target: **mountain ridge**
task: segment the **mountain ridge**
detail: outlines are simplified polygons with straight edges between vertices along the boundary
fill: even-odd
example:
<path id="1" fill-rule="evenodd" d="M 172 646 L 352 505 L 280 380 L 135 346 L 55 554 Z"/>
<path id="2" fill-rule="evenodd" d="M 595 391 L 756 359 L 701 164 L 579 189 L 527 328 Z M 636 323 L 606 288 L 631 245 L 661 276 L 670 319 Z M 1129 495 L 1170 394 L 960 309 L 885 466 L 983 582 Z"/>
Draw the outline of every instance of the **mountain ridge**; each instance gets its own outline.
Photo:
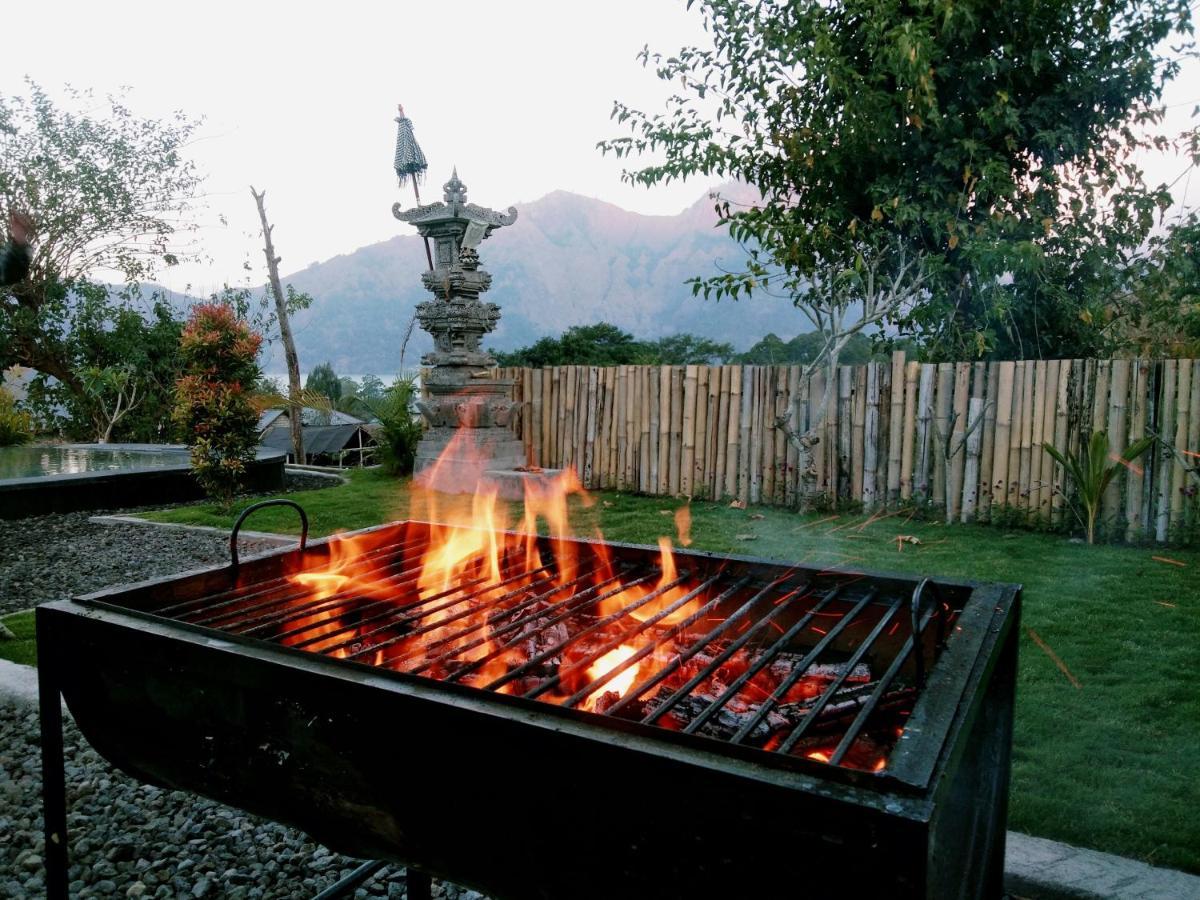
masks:
<path id="1" fill-rule="evenodd" d="M 718 224 L 709 192 L 675 215 L 644 215 L 598 199 L 558 189 L 530 203 L 519 204 L 516 224 L 496 231 L 480 248 L 482 267 L 493 275 L 492 288 L 483 298 L 501 305 L 502 315 L 496 330 L 484 342 L 490 349 L 511 350 L 577 325 L 606 321 L 648 340 L 686 331 L 746 348 L 770 331 L 791 335 L 805 328 L 800 316 L 786 303 L 766 298 L 716 302 L 693 296 L 686 279 L 739 265 L 744 253 Z M 419 235 L 403 233 L 296 271 L 282 279 L 315 298 L 312 306 L 292 317 L 298 352 L 305 368 L 328 360 L 338 372 L 387 373 L 398 371 L 402 338 L 416 304 L 430 297 L 419 281 L 426 264 Z M 418 327 L 407 348 L 404 365 L 411 368 L 433 345 Z M 272 346 L 263 368 L 272 373 L 284 370 L 282 349 Z"/>

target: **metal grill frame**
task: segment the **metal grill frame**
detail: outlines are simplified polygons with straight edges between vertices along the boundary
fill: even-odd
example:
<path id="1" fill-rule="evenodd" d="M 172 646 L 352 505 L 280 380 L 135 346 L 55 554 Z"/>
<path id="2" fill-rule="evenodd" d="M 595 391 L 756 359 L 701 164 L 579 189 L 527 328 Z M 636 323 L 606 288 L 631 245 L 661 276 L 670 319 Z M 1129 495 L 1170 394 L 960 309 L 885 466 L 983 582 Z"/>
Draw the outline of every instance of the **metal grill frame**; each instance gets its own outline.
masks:
<path id="1" fill-rule="evenodd" d="M 302 828 L 330 846 L 357 855 L 407 862 L 500 897 L 569 897 L 547 876 L 545 891 L 515 889 L 513 863 L 483 854 L 467 863 L 450 847 L 418 832 L 423 816 L 407 818 L 392 798 L 364 821 L 362 806 L 373 795 L 361 765 L 378 765 L 354 728 L 375 710 L 389 721 L 381 740 L 414 742 L 397 755 L 429 767 L 442 762 L 430 744 L 441 741 L 445 729 L 483 742 L 478 762 L 519 769 L 531 754 L 559 778 L 570 777 L 559 757 L 564 754 L 583 765 L 661 781 L 664 791 L 696 785 L 738 821 L 751 814 L 781 830 L 744 846 L 742 836 L 727 835 L 729 860 L 745 868 L 765 846 L 790 835 L 823 841 L 823 853 L 860 842 L 867 857 L 900 873 L 885 882 L 896 896 L 999 896 L 1020 587 L 940 579 L 937 585 L 970 592 L 957 620 L 957 632 L 936 661 L 883 774 L 857 771 L 712 739 L 309 653 L 136 611 L 140 597 L 184 600 L 229 584 L 229 569 L 214 567 L 46 605 L 38 609 L 39 652 L 45 692 L 63 693 L 82 731 L 101 754 L 141 780 L 196 792 Z M 672 860 L 657 860 L 653 876 L 623 857 L 578 896 L 611 896 L 615 886 L 674 877 L 681 890 L 728 883 L 729 874 L 707 859 L 692 877 Z M 315 568 L 342 535 L 242 562 L 240 571 L 250 580 Z M 281 747 L 297 759 L 325 761 L 338 744 L 355 750 L 344 784 L 330 786 L 273 759 Z M 243 772 L 226 772 L 203 756 L 207 732 L 229 730 L 234 721 L 256 733 L 252 742 L 228 735 L 247 761 Z M 936 831 L 942 848 L 974 839 L 975 831 L 991 834 L 986 853 L 939 872 L 933 858 Z M 676 550 L 676 556 L 780 569 L 780 561 Z M 302 728 L 311 716 L 343 720 L 341 729 L 315 736 L 278 734 Z M 988 779 L 986 811 L 946 802 Z M 920 581 L 909 576 L 822 568 L 912 588 Z M 819 816 L 818 823 L 779 818 L 779 804 Z M 769 873 L 742 874 L 740 885 L 780 885 Z M 673 896 L 669 882 L 658 881 L 654 892 L 633 888 L 626 896 Z M 461 767 L 473 757 L 463 748 L 442 753 Z M 429 805 L 428 788 L 413 784 L 413 803 Z M 273 737 L 257 752 L 259 717 Z M 148 746 L 156 735 L 170 735 L 168 753 Z M 470 773 L 465 780 L 485 792 L 495 785 Z M 637 545 L 609 544 L 616 551 L 657 552 Z M 289 798 L 280 784 L 294 784 L 301 797 Z M 698 820 L 709 813 L 703 805 L 689 814 Z M 670 831 L 658 831 L 655 840 L 675 840 Z M 579 858 L 561 863 L 578 871 Z"/>

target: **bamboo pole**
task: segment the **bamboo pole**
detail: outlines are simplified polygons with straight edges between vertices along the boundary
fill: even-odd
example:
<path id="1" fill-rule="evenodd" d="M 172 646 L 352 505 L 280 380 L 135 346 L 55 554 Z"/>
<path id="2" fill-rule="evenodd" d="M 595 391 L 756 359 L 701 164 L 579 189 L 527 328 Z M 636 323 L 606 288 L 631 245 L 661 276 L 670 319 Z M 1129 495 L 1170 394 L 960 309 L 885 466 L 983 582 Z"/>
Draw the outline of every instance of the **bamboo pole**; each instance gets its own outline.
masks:
<path id="1" fill-rule="evenodd" d="M 1146 359 L 1135 359 L 1131 368 L 1131 382 L 1130 386 L 1131 410 L 1129 433 L 1129 442 L 1133 443 L 1142 439 L 1146 433 L 1148 402 L 1147 393 L 1150 386 L 1151 367 Z M 1127 476 L 1125 511 L 1125 536 L 1127 541 L 1135 541 L 1148 530 L 1142 514 L 1145 466 L 1135 462 L 1138 471 Z"/>
<path id="2" fill-rule="evenodd" d="M 900 498 L 900 487 L 902 478 L 904 409 L 905 403 L 905 380 L 906 358 L 905 351 L 897 351 L 892 354 L 891 364 L 890 417 L 889 421 L 887 477 L 885 503 L 894 506 Z"/>
<path id="3" fill-rule="evenodd" d="M 975 378 L 983 385 L 979 395 L 984 404 L 980 457 L 980 467 L 976 490 L 978 499 L 976 513 L 976 521 L 989 521 L 992 499 L 992 470 L 994 459 L 996 416 L 996 395 L 998 387 L 999 362 L 976 364 Z"/>
<path id="4" fill-rule="evenodd" d="M 881 373 L 879 364 L 869 363 L 864 367 L 866 381 L 864 403 L 864 414 L 862 422 L 863 434 L 862 495 L 864 511 L 870 511 L 874 509 L 878 501 L 876 490 L 877 473 L 880 459 L 879 449 L 880 425 Z"/>
<path id="5" fill-rule="evenodd" d="M 975 516 L 978 491 L 980 462 L 983 436 L 984 401 L 982 397 L 970 397 L 968 403 L 968 408 L 966 418 L 964 455 L 965 459 L 961 505 L 961 521 L 966 522 L 972 521 Z"/>
<path id="6" fill-rule="evenodd" d="M 969 410 L 970 390 L 971 364 L 961 362 L 954 365 L 954 391 L 952 400 L 954 417 L 954 423 L 951 429 L 950 446 L 953 455 L 948 462 L 950 468 L 948 475 L 949 480 L 947 501 L 949 516 L 957 519 L 961 514 L 966 462 L 965 455 L 965 440 Z"/>
<path id="7" fill-rule="evenodd" d="M 817 417 L 821 414 L 820 407 L 824 396 L 826 377 L 825 370 L 816 370 L 808 380 L 808 397 L 807 422 L 809 426 L 816 425 L 816 442 L 812 448 L 811 464 L 814 477 L 813 486 L 814 491 L 819 494 L 827 494 L 829 490 L 828 475 L 830 441 L 828 435 L 828 414 L 836 412 L 836 404 L 831 402 L 825 421 L 817 422 Z M 802 484 L 807 485 L 807 475 L 801 471 Z M 809 498 L 800 498 L 804 503 Z"/>
<path id="8" fill-rule="evenodd" d="M 791 406 L 790 379 L 789 367 L 780 365 L 777 369 L 775 403 L 768 425 L 773 441 L 775 466 L 775 479 L 774 502 L 780 504 L 787 502 L 788 487 L 790 483 L 789 471 L 786 464 L 787 452 L 787 444 L 784 431 L 775 425 L 780 417 L 789 415 Z"/>
<path id="9" fill-rule="evenodd" d="M 606 370 L 606 386 L 607 400 L 606 427 L 607 440 L 605 453 L 606 465 L 605 486 L 611 490 L 615 490 L 617 485 L 617 469 L 618 453 L 617 430 L 618 401 L 617 388 L 618 383 L 616 366 L 608 366 Z"/>
<path id="10" fill-rule="evenodd" d="M 953 407 L 954 365 L 950 363 L 937 364 L 936 370 L 937 376 L 933 425 L 931 437 L 931 453 L 933 457 L 933 469 L 932 496 L 934 505 L 944 507 L 948 505 L 946 494 L 946 461 L 944 451 L 944 443 L 949 435 L 949 426 L 950 414 Z"/>
<path id="11" fill-rule="evenodd" d="M 545 373 L 545 369 L 535 369 L 532 373 L 532 379 L 531 383 L 533 391 L 532 402 L 533 463 L 538 466 L 545 467 L 544 444 L 544 402 L 543 385 Z"/>
<path id="12" fill-rule="evenodd" d="M 1155 537 L 1158 542 L 1164 542 L 1168 539 L 1172 493 L 1171 488 L 1174 459 L 1169 447 L 1160 447 L 1157 462 L 1157 478 L 1158 482 L 1157 505 L 1155 520 Z M 1171 440 L 1175 430 L 1177 374 L 1177 364 L 1175 360 L 1165 360 L 1162 364 L 1162 387 L 1159 403 L 1160 416 L 1158 433 L 1164 442 Z"/>
<path id="13" fill-rule="evenodd" d="M 1189 477 L 1182 458 L 1187 447 L 1190 422 L 1190 393 L 1197 387 L 1192 385 L 1192 366 L 1189 360 L 1177 360 L 1177 395 L 1175 431 L 1173 438 L 1173 447 L 1180 452 L 1173 453 L 1173 463 L 1171 469 L 1171 501 L 1170 524 L 1173 529 L 1177 529 L 1183 524 L 1185 492 L 1190 486 Z M 1170 439 L 1171 435 L 1163 434 L 1164 439 Z"/>
<path id="14" fill-rule="evenodd" d="M 728 385 L 728 405 L 726 447 L 726 466 L 724 480 L 724 492 L 726 496 L 741 498 L 741 489 L 739 481 L 740 466 L 739 451 L 746 446 L 741 440 L 742 430 L 742 398 L 744 374 L 744 366 L 730 366 Z"/>
<path id="15" fill-rule="evenodd" d="M 863 502 L 863 479 L 865 448 L 865 426 L 867 391 L 866 393 L 867 366 L 857 366 L 852 368 L 853 378 L 853 389 L 850 474 L 851 500 Z"/>
<path id="16" fill-rule="evenodd" d="M 705 466 L 705 496 L 712 500 L 719 497 L 717 480 L 719 450 L 723 444 L 723 432 L 720 426 L 720 405 L 722 394 L 721 382 L 723 370 L 720 366 L 708 367 L 707 378 L 708 393 L 707 404 L 706 457 Z"/>
<path id="17" fill-rule="evenodd" d="M 726 478 L 727 456 L 726 458 L 729 414 L 729 392 L 732 375 L 730 366 L 722 366 L 718 368 L 719 375 L 716 423 L 714 431 L 714 454 L 713 499 L 718 501 L 730 493 Z"/>
<path id="18" fill-rule="evenodd" d="M 772 504 L 780 504 L 783 484 L 781 468 L 778 456 L 783 447 L 778 440 L 782 433 L 774 426 L 782 398 L 781 379 L 783 371 L 782 366 L 771 366 L 768 370 L 768 376 L 764 392 L 763 425 L 763 453 L 764 475 L 769 474 L 769 480 L 765 480 L 764 500 Z"/>
<path id="19" fill-rule="evenodd" d="M 1110 394 L 1107 412 L 1107 428 L 1110 457 L 1119 456 L 1127 446 L 1128 423 L 1127 418 L 1129 382 L 1131 365 L 1129 359 L 1118 359 L 1110 362 Z M 1101 517 L 1106 535 L 1110 535 L 1115 522 L 1123 507 L 1122 484 L 1129 479 L 1119 477 L 1112 479 L 1103 497 Z"/>
<path id="20" fill-rule="evenodd" d="M 1059 365 L 1057 387 L 1055 394 L 1055 405 L 1053 443 L 1056 449 L 1065 454 L 1068 449 L 1069 408 L 1070 388 L 1073 367 L 1071 360 L 1060 360 Z M 1061 525 L 1063 517 L 1066 486 L 1064 468 L 1051 460 L 1053 474 L 1051 504 L 1051 523 Z"/>
<path id="21" fill-rule="evenodd" d="M 913 494 L 914 472 L 914 447 L 916 435 L 917 383 L 921 367 L 917 361 L 906 363 L 903 382 L 904 402 L 903 419 L 901 431 L 901 476 L 899 497 L 902 501 L 911 499 Z"/>
<path id="22" fill-rule="evenodd" d="M 670 492 L 671 422 L 673 399 L 673 391 L 672 366 L 659 366 L 659 396 L 658 479 L 657 494 L 667 496 Z"/>
<path id="23" fill-rule="evenodd" d="M 708 493 L 705 478 L 705 471 L 707 462 L 708 432 L 707 416 L 708 410 L 707 405 L 709 366 L 698 366 L 696 370 L 696 405 L 694 425 L 694 452 L 691 496 L 706 497 Z"/>
<path id="24" fill-rule="evenodd" d="M 1018 506 L 1027 522 L 1032 505 L 1032 449 L 1035 393 L 1036 373 L 1036 361 L 1027 361 L 1024 366 L 1024 376 L 1022 380 L 1022 389 L 1020 427 L 1020 449 Z"/>
<path id="25" fill-rule="evenodd" d="M 598 394 L 598 367 L 592 366 L 587 369 L 585 414 L 585 429 L 582 482 L 586 487 L 591 488 L 595 486 L 595 467 L 594 462 L 597 420 L 598 416 L 597 404 Z"/>
<path id="26" fill-rule="evenodd" d="M 682 446 L 681 461 L 680 492 L 689 498 L 693 493 L 695 453 L 695 422 L 698 369 L 697 365 L 687 365 L 684 370 L 682 427 L 681 442 Z"/>
<path id="27" fill-rule="evenodd" d="M 1094 391 L 1092 397 L 1092 411 L 1090 428 L 1085 438 L 1089 437 L 1092 432 L 1105 429 L 1110 381 L 1110 362 L 1106 360 L 1097 360 L 1095 366 Z"/>
<path id="28" fill-rule="evenodd" d="M 653 493 L 652 469 L 657 463 L 656 453 L 652 446 L 651 416 L 652 400 L 651 375 L 654 369 L 649 366 L 639 366 L 639 396 L 638 405 L 639 427 L 639 466 L 638 479 L 639 489 L 642 493 L 649 494 Z M 652 437 L 657 437 L 656 428 Z"/>
<path id="29" fill-rule="evenodd" d="M 685 375 L 680 367 L 672 366 L 670 370 L 671 396 L 670 439 L 670 448 L 668 470 L 668 491 L 671 496 L 677 496 L 681 489 L 681 478 L 680 463 L 682 452 L 682 429 L 684 410 L 683 384 Z"/>
<path id="30" fill-rule="evenodd" d="M 1026 362 L 1020 361 L 1015 363 L 1014 373 L 1012 418 L 1010 430 L 1010 450 L 1008 470 L 1008 485 L 1006 497 L 1007 505 L 1014 514 L 1009 521 L 1015 521 L 1021 507 L 1021 458 L 1022 422 L 1024 402 L 1024 388 L 1026 377 Z"/>
<path id="31" fill-rule="evenodd" d="M 914 490 L 924 502 L 931 502 L 933 494 L 933 461 L 935 453 L 934 423 L 936 364 L 923 364 L 920 368 L 919 392 L 917 410 L 917 467 L 913 476 Z"/>
<path id="32" fill-rule="evenodd" d="M 738 499 L 744 503 L 749 501 L 751 489 L 751 438 L 756 366 L 741 367 L 739 420 L 738 481 Z"/>
<path id="33" fill-rule="evenodd" d="M 753 366 L 748 373 L 750 384 L 749 401 L 750 413 L 749 452 L 747 462 L 747 471 L 749 487 L 749 500 L 753 503 L 761 502 L 762 496 L 762 421 L 764 366 Z"/>
<path id="34" fill-rule="evenodd" d="M 998 364 L 998 380 L 995 403 L 996 407 L 995 434 L 993 446 L 993 460 L 990 486 L 991 492 L 992 520 L 997 506 L 1008 508 L 1010 501 L 1009 488 L 1013 409 L 1014 383 L 1017 364 L 1011 361 L 1005 361 Z"/>
<path id="35" fill-rule="evenodd" d="M 799 366 L 789 366 L 787 370 L 789 403 L 787 409 L 788 427 L 796 429 L 801 434 L 806 431 L 808 382 L 801 380 L 801 371 Z M 799 451 L 794 442 L 781 433 L 785 440 L 785 468 L 787 479 L 787 488 L 785 501 L 790 508 L 799 504 Z"/>
<path id="36" fill-rule="evenodd" d="M 1039 360 L 1033 363 L 1034 379 L 1031 438 L 1030 447 L 1029 521 L 1035 523 L 1040 520 L 1043 490 L 1042 479 L 1043 463 L 1046 455 L 1043 449 L 1045 416 L 1045 406 L 1047 391 L 1047 361 Z"/>

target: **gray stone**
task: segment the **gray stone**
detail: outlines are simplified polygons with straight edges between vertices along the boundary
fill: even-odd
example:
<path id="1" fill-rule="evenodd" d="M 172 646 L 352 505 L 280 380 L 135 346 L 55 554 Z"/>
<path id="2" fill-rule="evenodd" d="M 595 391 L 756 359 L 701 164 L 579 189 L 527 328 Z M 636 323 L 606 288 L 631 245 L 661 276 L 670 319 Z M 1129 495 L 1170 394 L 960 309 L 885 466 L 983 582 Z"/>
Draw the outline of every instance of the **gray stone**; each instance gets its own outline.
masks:
<path id="1" fill-rule="evenodd" d="M 554 489 L 565 470 L 559 469 L 545 469 L 538 471 L 495 470 L 485 471 L 480 479 L 478 490 L 483 491 L 495 491 L 499 499 L 520 502 L 529 494 L 543 493 Z"/>
<path id="2" fill-rule="evenodd" d="M 435 350 L 421 359 L 431 370 L 423 380 L 425 395 L 417 405 L 429 429 L 416 449 L 415 478 L 421 486 L 447 493 L 474 493 L 481 473 L 489 469 L 510 469 L 525 463 L 525 449 L 510 428 L 516 405 L 511 397 L 512 382 L 490 376 L 496 361 L 480 346 L 484 335 L 492 331 L 500 317 L 500 306 L 478 299 L 491 285 L 491 276 L 480 268 L 476 247 L 497 228 L 512 224 L 518 216 L 514 208 L 502 213 L 467 203 L 465 187 L 455 172 L 444 186 L 444 200 L 405 211 L 397 204 L 392 208 L 396 218 L 414 225 L 425 239 L 434 241 L 434 267 L 423 274 L 422 282 L 435 298 L 417 305 L 417 317 L 423 329 L 434 338 Z"/>
<path id="3" fill-rule="evenodd" d="M 1200 877 L 1177 871 L 1158 868 L 1133 860 L 1013 832 L 1008 832 L 1004 887 L 1010 894 L 1044 900 L 1190 900 L 1200 897 Z"/>

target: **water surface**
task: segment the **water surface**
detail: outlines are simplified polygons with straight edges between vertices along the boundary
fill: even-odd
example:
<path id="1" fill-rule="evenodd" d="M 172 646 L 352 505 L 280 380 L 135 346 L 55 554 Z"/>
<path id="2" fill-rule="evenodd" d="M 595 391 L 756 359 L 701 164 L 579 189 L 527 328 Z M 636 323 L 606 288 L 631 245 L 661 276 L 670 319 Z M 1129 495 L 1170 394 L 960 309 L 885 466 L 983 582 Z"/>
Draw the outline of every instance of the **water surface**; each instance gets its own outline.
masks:
<path id="1" fill-rule="evenodd" d="M 156 469 L 188 465 L 188 451 L 183 448 L 133 448 L 122 446 L 107 447 L 96 445 L 29 445 L 31 446 L 0 447 L 0 480 L 6 479 L 51 476 L 56 475 Z"/>

